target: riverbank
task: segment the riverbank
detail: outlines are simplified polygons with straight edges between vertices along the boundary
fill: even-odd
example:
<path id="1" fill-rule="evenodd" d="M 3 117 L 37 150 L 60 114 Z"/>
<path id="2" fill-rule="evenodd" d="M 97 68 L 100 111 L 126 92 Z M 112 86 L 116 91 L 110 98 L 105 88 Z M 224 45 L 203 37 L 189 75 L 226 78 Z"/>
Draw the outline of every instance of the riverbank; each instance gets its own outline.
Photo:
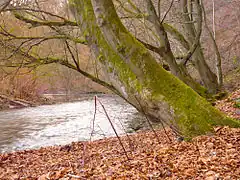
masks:
<path id="1" fill-rule="evenodd" d="M 60 104 L 60 103 L 73 102 L 86 100 L 95 96 L 95 95 L 102 96 L 114 96 L 111 94 L 106 94 L 99 92 L 92 92 L 94 93 L 88 92 L 90 93 L 82 93 L 70 95 L 60 94 L 44 94 L 38 97 L 34 97 L 36 98 L 32 100 L 27 100 L 18 98 L 10 97 L 5 95 L 1 95 L 0 93 L 0 111 L 2 110 L 15 109 L 19 109 L 23 108 L 32 107 L 43 105 Z"/>
<path id="2" fill-rule="evenodd" d="M 54 103 L 45 98 L 41 97 L 39 97 L 33 100 L 27 100 L 18 98 L 5 95 L 1 94 L 0 95 L 0 110 L 17 109 L 29 107 L 33 107 L 46 104 L 50 104 Z"/>
<path id="3" fill-rule="evenodd" d="M 116 138 L 108 138 L 91 142 L 77 142 L 62 146 L 54 146 L 32 150 L 19 151 L 12 153 L 4 154 L 0 154 L 0 180 L 21 179 L 39 179 L 37 180 L 58 179 L 66 180 L 75 179 L 206 179 L 210 180 L 215 179 L 240 179 L 240 129 L 224 127 L 215 129 L 216 134 L 213 136 L 202 136 L 194 138 L 191 142 L 178 142 L 172 132 L 167 128 L 167 137 L 164 131 L 157 130 L 158 140 L 153 132 L 149 131 L 141 132 L 127 136 L 122 136 L 121 141 L 127 153 L 125 153 L 118 139 Z M 239 113 L 238 100 L 240 97 L 240 89 L 232 94 L 227 99 L 217 102 L 217 107 L 231 116 L 239 119 Z"/>
<path id="4" fill-rule="evenodd" d="M 162 179 L 186 179 L 190 178 L 195 179 L 227 179 L 231 180 L 240 178 L 240 129 L 235 129 L 224 127 L 215 129 L 216 134 L 213 136 L 201 136 L 193 139 L 192 142 L 180 142 L 176 141 L 170 130 L 167 130 L 167 136 L 172 140 L 169 141 L 164 131 L 157 131 L 159 142 L 153 132 L 149 131 L 121 137 L 121 141 L 126 151 L 126 154 L 116 138 L 110 138 L 89 142 L 78 142 L 63 146 L 55 146 L 33 150 L 22 151 L 0 155 L 0 179 L 36 179 L 40 180 L 55 179 L 69 180 L 72 179 Z"/>

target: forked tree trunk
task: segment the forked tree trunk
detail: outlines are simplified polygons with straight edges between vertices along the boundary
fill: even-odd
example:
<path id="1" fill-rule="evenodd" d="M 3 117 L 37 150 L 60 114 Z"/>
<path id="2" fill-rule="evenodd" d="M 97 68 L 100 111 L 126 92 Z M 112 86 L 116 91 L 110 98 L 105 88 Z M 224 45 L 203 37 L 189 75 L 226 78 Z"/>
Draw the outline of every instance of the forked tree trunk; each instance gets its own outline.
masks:
<path id="1" fill-rule="evenodd" d="M 192 62 L 199 74 L 203 82 L 204 86 L 208 89 L 209 93 L 215 94 L 216 93 L 217 93 L 218 88 L 218 84 L 217 77 L 211 70 L 206 62 L 204 55 L 200 46 L 201 45 L 199 45 L 192 56 Z M 190 45 L 193 45 L 194 41 L 196 37 L 196 30 L 193 23 L 190 22 L 192 22 L 189 15 L 188 6 L 188 0 L 181 0 L 182 15 L 183 21 L 184 22 L 183 25 L 185 35 Z M 191 0 L 191 4 L 194 3 L 199 3 L 199 2 L 195 0 L 194 2 L 192 1 Z M 196 15 L 199 16 L 195 19 L 202 17 L 198 17 L 201 15 Z"/>
<path id="2" fill-rule="evenodd" d="M 147 5 L 148 14 L 148 21 L 152 23 L 154 26 L 156 32 L 157 38 L 160 44 L 160 47 L 157 52 L 168 64 L 170 69 L 171 73 L 177 77 L 182 81 L 189 86 L 199 94 L 204 97 L 208 96 L 207 90 L 197 82 L 193 79 L 187 71 L 186 67 L 177 63 L 174 56 L 170 46 L 170 44 L 167 33 L 165 29 L 163 24 L 160 21 L 154 6 L 152 0 L 145 0 Z M 165 28 L 166 26 L 168 30 L 172 30 L 175 34 L 176 35 L 175 31 L 169 25 L 168 27 L 165 23 Z M 179 36 L 175 36 L 178 40 L 182 40 Z M 185 42 L 181 41 L 183 44 L 188 46 L 188 43 L 184 44 L 184 43 Z"/>
<path id="3" fill-rule="evenodd" d="M 227 125 L 239 127 L 240 125 L 237 121 L 227 118 L 208 103 L 208 102 L 177 78 L 163 69 L 150 54 L 147 49 L 130 34 L 122 24 L 115 10 L 112 0 L 69 0 L 71 6 L 76 8 L 75 14 L 78 20 L 79 26 L 83 34 L 87 38 L 89 45 L 94 52 L 97 59 L 105 68 L 104 69 L 112 84 L 120 93 L 126 99 L 140 111 L 144 111 L 149 116 L 156 120 L 162 120 L 170 124 L 174 127 L 181 131 L 185 138 L 191 138 L 196 135 L 205 134 L 212 131 L 212 125 Z"/>

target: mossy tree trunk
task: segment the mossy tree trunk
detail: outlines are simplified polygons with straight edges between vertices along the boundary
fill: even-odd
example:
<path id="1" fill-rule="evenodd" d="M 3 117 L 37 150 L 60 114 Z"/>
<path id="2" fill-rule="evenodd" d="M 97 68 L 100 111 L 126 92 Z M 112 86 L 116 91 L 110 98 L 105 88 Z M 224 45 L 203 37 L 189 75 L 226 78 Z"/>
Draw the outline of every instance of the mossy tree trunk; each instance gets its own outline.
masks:
<path id="1" fill-rule="evenodd" d="M 173 75 L 162 68 L 151 55 L 146 48 L 133 37 L 126 29 L 121 22 L 115 10 L 112 0 L 69 0 L 71 7 L 75 7 L 75 15 L 78 21 L 80 30 L 85 36 L 91 49 L 93 50 L 97 60 L 102 65 L 111 83 L 118 91 L 120 95 L 133 105 L 140 111 L 144 111 L 148 116 L 155 120 L 160 121 L 160 120 L 172 125 L 172 127 L 176 128 L 187 138 L 191 138 L 196 135 L 205 134 L 212 131 L 213 125 L 227 125 L 239 127 L 239 123 L 226 117 L 210 105 L 205 99 L 201 97 L 189 87 Z"/>
<path id="2" fill-rule="evenodd" d="M 160 43 L 160 47 L 158 48 L 157 53 L 166 61 L 169 66 L 171 73 L 177 77 L 203 97 L 207 97 L 208 94 L 206 89 L 193 79 L 189 74 L 186 67 L 184 65 L 180 64 L 177 63 L 172 51 L 171 48 L 167 33 L 165 29 L 172 29 L 169 26 L 166 28 L 166 23 L 164 28 L 164 24 L 160 21 L 154 6 L 152 0 L 145 0 L 147 5 L 148 16 L 147 20 L 151 22 L 154 26 L 159 43 Z M 179 38 L 179 33 L 177 37 L 184 45 L 184 40 L 183 42 L 181 38 Z"/>

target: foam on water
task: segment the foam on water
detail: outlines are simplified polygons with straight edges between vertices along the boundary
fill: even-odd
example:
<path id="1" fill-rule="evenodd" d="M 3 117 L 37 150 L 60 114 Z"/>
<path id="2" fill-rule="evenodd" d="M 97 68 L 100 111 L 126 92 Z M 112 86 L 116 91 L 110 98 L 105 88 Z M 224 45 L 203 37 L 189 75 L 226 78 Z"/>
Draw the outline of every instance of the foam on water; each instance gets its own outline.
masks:
<path id="1" fill-rule="evenodd" d="M 92 132 L 93 120 L 95 107 L 93 97 L 91 99 L 79 102 L 67 103 L 52 105 L 46 105 L 37 107 L 4 111 L 0 112 L 0 153 L 26 149 L 38 148 L 43 146 L 68 144 L 74 141 L 78 141 L 89 140 Z M 132 107 L 124 102 L 120 99 L 115 97 L 101 97 L 100 100 L 104 105 L 119 134 L 124 132 L 120 121 L 124 125 L 127 120 L 134 118 L 134 114 L 136 114 L 136 110 Z M 98 104 L 93 135 L 92 139 L 104 138 L 106 136 L 114 136 L 114 133 L 109 122 L 104 113 L 103 109 Z"/>

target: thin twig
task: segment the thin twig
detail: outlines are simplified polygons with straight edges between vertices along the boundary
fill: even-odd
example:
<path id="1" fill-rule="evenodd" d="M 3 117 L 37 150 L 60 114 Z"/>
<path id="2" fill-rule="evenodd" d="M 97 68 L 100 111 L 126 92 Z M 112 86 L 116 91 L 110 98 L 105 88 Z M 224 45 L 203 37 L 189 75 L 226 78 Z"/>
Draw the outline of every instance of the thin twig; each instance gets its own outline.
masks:
<path id="1" fill-rule="evenodd" d="M 99 125 L 98 123 L 97 125 L 98 127 L 102 133 L 103 134 L 98 133 L 98 134 L 103 136 L 105 139 L 107 136 Z"/>
<path id="2" fill-rule="evenodd" d="M 145 117 L 151 129 L 155 135 L 156 139 L 157 139 L 159 144 L 161 144 L 160 140 L 158 136 L 151 123 L 143 108 L 143 107 L 140 102 L 135 95 L 135 98 L 137 101 L 141 109 L 141 110 Z M 165 130 L 166 135 L 170 142 L 171 142 L 171 140 L 166 132 L 165 128 L 164 127 L 163 125 L 164 132 Z M 160 121 L 161 123 L 161 120 Z"/>
<path id="3" fill-rule="evenodd" d="M 95 106 L 94 115 L 92 122 L 92 130 L 90 138 L 90 142 L 91 140 L 91 139 L 94 133 L 95 123 L 96 114 L 97 106 L 97 100 L 95 95 L 94 97 L 94 102 Z"/>
<path id="4" fill-rule="evenodd" d="M 174 0 L 172 0 L 170 5 L 168 9 L 164 15 L 160 23 L 162 24 L 170 10 L 171 10 L 172 6 L 173 6 Z"/>
<path id="5" fill-rule="evenodd" d="M 76 175 L 68 174 L 66 175 L 71 178 L 81 179 L 81 177 Z"/>
<path id="6" fill-rule="evenodd" d="M 158 0 L 158 7 L 157 5 L 158 9 L 158 16 L 160 20 L 161 17 L 161 0 Z"/>
<path id="7" fill-rule="evenodd" d="M 10 4 L 12 0 L 9 0 L 0 6 L 3 6 L 0 8 L 0 12 L 4 11 L 7 7 L 9 4 L 10 6 Z"/>
<path id="8" fill-rule="evenodd" d="M 76 59 L 73 52 L 72 51 L 69 44 L 67 40 L 65 40 L 65 43 L 68 50 L 71 56 L 73 61 L 74 61 L 75 65 L 78 70 L 79 72 L 80 70 L 80 68 L 78 62 L 80 61 Z"/>
<path id="9" fill-rule="evenodd" d="M 119 141 L 120 145 L 121 145 L 128 160 L 130 160 L 130 158 L 128 156 L 123 144 L 120 138 L 117 133 L 117 132 L 109 116 L 104 106 L 101 102 L 97 97 L 96 95 L 96 97 L 98 101 L 102 107 L 107 118 L 109 122 L 110 123 L 113 130 L 115 134 Z"/>
<path id="10" fill-rule="evenodd" d="M 123 125 L 122 121 L 119 119 L 119 122 L 127 138 L 129 143 L 129 147 L 132 149 L 134 149 L 134 146 L 131 139 L 126 130 L 124 126 Z"/>

